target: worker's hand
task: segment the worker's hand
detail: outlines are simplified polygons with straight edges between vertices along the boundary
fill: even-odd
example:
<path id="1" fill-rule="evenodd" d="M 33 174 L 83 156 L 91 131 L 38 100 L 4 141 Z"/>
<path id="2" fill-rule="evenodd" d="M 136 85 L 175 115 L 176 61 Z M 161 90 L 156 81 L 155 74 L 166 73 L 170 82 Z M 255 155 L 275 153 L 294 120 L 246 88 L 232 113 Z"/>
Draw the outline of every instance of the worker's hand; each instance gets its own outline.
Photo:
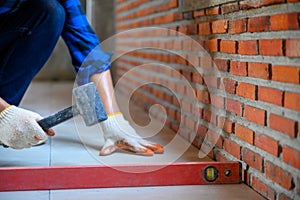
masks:
<path id="1" fill-rule="evenodd" d="M 114 152 L 118 149 L 128 150 L 135 153 L 142 155 L 151 156 L 155 153 L 163 153 L 164 150 L 162 146 L 145 140 L 140 137 L 129 123 L 124 118 L 122 113 L 111 116 L 109 116 L 107 120 L 102 122 L 100 124 L 104 133 L 105 143 L 101 151 L 100 150 L 100 155 L 108 155 Z"/>
<path id="2" fill-rule="evenodd" d="M 42 118 L 39 114 L 14 106 L 10 106 L 0 113 L 0 142 L 9 147 L 17 149 L 28 148 L 32 146 L 37 145 L 47 140 L 48 138 L 47 134 L 52 136 L 55 132 L 51 129 L 46 132 L 44 132 L 37 122 L 39 120 Z"/>

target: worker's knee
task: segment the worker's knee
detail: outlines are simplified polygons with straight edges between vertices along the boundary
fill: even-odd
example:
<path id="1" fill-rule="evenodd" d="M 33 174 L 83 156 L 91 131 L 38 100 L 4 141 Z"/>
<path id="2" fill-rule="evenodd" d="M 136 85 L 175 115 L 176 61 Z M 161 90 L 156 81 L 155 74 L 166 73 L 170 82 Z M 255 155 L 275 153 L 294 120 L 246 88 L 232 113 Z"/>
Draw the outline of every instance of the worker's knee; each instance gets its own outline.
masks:
<path id="1" fill-rule="evenodd" d="M 59 29 L 64 25 L 65 19 L 65 11 L 58 1 L 54 0 L 35 0 L 33 1 L 37 1 L 40 7 L 41 15 L 42 16 L 44 16 L 44 22 L 48 24 L 49 28 L 55 28 L 55 27 Z"/>
<path id="2" fill-rule="evenodd" d="M 45 25 L 49 31 L 53 33 L 53 31 L 61 31 L 64 25 L 65 21 L 65 11 L 64 9 L 57 0 L 29 0 L 26 5 L 24 5 L 28 10 L 35 11 L 31 14 L 34 15 L 34 24 L 31 28 L 32 30 L 37 29 L 42 26 L 45 27 Z"/>

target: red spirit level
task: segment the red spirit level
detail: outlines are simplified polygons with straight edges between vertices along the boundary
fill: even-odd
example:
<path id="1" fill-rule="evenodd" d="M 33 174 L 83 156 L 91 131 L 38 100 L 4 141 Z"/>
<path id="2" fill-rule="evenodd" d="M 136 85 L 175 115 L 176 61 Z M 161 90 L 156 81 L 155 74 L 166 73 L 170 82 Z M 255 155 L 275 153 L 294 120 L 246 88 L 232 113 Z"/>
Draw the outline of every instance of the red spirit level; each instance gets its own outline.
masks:
<path id="1" fill-rule="evenodd" d="M 72 189 L 95 188 L 133 187 L 148 186 L 163 186 L 186 185 L 215 184 L 241 183 L 241 166 L 239 162 L 186 162 L 184 163 L 176 163 L 168 165 L 159 164 L 151 165 L 129 165 L 107 166 L 100 165 L 98 166 L 66 166 L 34 167 L 20 167 L 0 168 L 0 191 L 36 190 Z M 148 172 L 140 172 L 145 170 Z"/>

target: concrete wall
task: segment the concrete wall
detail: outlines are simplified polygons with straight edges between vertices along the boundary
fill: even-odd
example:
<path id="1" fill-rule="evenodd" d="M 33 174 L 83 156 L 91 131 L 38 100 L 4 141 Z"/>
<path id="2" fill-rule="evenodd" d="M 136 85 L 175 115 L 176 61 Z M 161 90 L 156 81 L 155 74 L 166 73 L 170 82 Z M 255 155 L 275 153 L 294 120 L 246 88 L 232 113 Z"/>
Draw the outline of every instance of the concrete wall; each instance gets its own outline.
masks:
<path id="1" fill-rule="evenodd" d="M 110 0 L 81 0 L 82 4 L 86 11 L 88 17 L 91 22 L 94 29 L 100 40 L 102 41 L 114 34 L 114 1 Z M 69 56 L 68 50 L 65 44 L 61 38 L 56 46 L 54 51 L 49 59 L 43 68 L 38 74 L 35 79 L 38 80 L 72 80 L 76 77 L 75 71 L 71 63 L 70 54 Z"/>

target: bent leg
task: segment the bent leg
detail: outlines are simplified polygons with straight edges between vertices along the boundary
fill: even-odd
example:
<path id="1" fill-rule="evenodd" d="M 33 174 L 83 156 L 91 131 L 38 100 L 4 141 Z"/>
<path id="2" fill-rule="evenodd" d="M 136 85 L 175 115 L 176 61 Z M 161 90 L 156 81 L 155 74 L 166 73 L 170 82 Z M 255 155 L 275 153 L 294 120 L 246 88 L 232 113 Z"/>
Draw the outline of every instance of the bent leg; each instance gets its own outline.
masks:
<path id="1" fill-rule="evenodd" d="M 65 12 L 63 7 L 55 0 L 28 0 L 16 11 L 7 15 L 0 15 L 0 96 L 10 104 L 18 105 L 20 102 L 28 86 L 33 78 L 46 62 L 53 50 L 63 29 L 65 18 Z"/>

